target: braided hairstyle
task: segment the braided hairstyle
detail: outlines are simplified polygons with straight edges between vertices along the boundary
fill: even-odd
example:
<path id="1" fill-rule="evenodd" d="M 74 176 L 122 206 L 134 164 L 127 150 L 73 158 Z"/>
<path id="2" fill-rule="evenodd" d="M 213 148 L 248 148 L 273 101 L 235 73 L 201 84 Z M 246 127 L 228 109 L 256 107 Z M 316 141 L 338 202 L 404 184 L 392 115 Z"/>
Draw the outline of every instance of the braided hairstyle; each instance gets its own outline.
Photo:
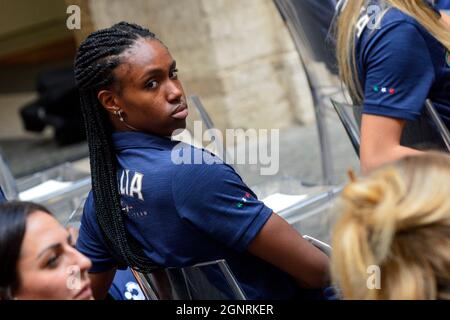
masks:
<path id="1" fill-rule="evenodd" d="M 98 100 L 97 95 L 99 91 L 119 84 L 113 73 L 114 69 L 123 63 L 122 53 L 133 46 L 138 39 L 146 38 L 158 40 L 154 34 L 148 30 L 137 25 L 124 22 L 120 22 L 109 28 L 100 30 L 92 33 L 81 43 L 76 56 L 74 65 L 76 82 L 80 92 L 81 106 L 89 148 L 92 184 L 97 220 L 105 238 L 107 247 L 116 260 L 122 265 L 130 266 L 142 272 L 149 272 L 154 270 L 155 266 L 146 255 L 135 239 L 129 235 L 125 228 L 117 177 L 117 159 L 115 154 L 111 137 L 113 130 L 108 118 L 107 113 Z"/>

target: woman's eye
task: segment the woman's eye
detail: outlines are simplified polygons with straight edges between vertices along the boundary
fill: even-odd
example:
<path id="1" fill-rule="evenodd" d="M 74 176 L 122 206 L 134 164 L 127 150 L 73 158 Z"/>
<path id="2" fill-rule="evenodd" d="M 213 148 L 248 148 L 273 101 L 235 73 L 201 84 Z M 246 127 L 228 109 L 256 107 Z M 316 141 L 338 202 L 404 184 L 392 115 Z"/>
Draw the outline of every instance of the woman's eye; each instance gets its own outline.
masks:
<path id="1" fill-rule="evenodd" d="M 158 86 L 158 82 L 154 80 L 150 81 L 149 81 L 146 86 L 147 88 L 152 89 L 156 88 Z"/>
<path id="2" fill-rule="evenodd" d="M 50 257 L 46 264 L 47 267 L 49 268 L 53 268 L 57 267 L 60 255 L 57 255 Z"/>
<path id="3" fill-rule="evenodd" d="M 171 71 L 170 74 L 170 78 L 172 79 L 176 79 L 178 75 L 178 69 L 175 69 Z"/>

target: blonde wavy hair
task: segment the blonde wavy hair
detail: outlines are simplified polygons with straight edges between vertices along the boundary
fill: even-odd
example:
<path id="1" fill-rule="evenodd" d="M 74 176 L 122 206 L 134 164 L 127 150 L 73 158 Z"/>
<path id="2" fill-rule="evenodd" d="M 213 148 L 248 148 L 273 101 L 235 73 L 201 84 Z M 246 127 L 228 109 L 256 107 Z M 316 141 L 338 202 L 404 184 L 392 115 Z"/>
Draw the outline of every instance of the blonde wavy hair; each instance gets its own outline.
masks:
<path id="1" fill-rule="evenodd" d="M 335 225 L 332 240 L 333 252 L 331 261 L 331 271 L 333 282 L 341 290 L 343 299 L 450 299 L 450 156 L 438 153 L 431 153 L 423 155 L 407 157 L 393 164 L 386 166 L 367 177 L 350 183 L 343 191 L 339 204 L 341 213 Z M 380 289 L 369 289 L 370 266 L 378 266 L 380 271 Z"/>
<path id="2" fill-rule="evenodd" d="M 348 0 L 337 20 L 336 28 L 337 48 L 337 59 L 339 67 L 340 76 L 343 82 L 347 87 L 354 103 L 359 104 L 363 102 L 363 90 L 360 82 L 357 76 L 357 72 L 355 52 L 355 46 L 356 26 L 360 13 L 366 2 L 365 0 Z M 422 0 L 383 0 L 387 11 L 390 8 L 396 8 L 415 19 L 432 35 L 450 51 L 450 31 L 448 27 L 430 7 Z"/>

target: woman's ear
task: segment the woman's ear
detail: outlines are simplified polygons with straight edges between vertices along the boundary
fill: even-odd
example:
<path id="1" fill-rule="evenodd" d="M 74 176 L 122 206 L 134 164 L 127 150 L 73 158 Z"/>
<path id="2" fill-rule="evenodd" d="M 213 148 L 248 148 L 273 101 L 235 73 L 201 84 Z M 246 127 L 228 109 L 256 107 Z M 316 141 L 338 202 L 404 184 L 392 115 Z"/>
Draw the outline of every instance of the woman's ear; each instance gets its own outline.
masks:
<path id="1" fill-rule="evenodd" d="M 102 106 L 109 112 L 113 112 L 118 110 L 119 109 L 117 105 L 116 100 L 114 93 L 110 90 L 102 90 L 98 93 L 97 97 Z"/>

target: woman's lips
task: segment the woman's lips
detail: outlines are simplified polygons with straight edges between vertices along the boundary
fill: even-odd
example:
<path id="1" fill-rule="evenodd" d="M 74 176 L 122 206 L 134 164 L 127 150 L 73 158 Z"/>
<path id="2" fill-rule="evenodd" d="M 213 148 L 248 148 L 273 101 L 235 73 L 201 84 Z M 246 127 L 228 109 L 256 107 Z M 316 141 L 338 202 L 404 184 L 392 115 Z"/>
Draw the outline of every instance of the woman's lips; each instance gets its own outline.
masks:
<path id="1" fill-rule="evenodd" d="M 182 104 L 178 105 L 172 114 L 172 118 L 179 119 L 183 120 L 184 118 L 185 120 L 188 115 L 188 111 L 187 104 L 185 103 L 180 103 Z"/>
<path id="2" fill-rule="evenodd" d="M 92 299 L 93 296 L 90 284 L 86 284 L 75 296 L 74 299 L 79 300 L 88 300 Z"/>

